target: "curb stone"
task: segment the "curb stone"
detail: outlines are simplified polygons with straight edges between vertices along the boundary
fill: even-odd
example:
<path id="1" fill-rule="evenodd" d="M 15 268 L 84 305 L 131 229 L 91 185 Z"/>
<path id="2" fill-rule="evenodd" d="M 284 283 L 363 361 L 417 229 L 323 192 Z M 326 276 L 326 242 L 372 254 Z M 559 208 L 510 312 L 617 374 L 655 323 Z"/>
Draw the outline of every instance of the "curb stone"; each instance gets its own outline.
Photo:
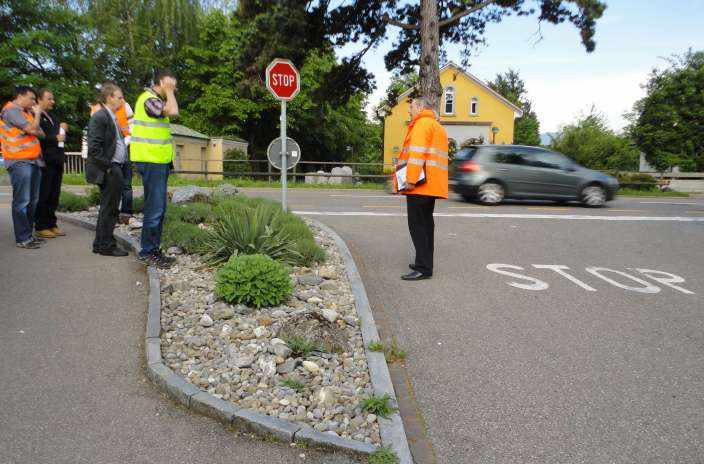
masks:
<path id="1" fill-rule="evenodd" d="M 147 321 L 145 340 L 145 350 L 148 378 L 169 396 L 194 412 L 211 417 L 228 426 L 291 443 L 299 442 L 318 447 L 359 455 L 370 455 L 379 448 L 374 445 L 319 432 L 309 427 L 258 413 L 244 408 L 240 408 L 199 389 L 175 373 L 162 362 L 160 332 L 161 301 L 160 294 L 161 288 L 157 269 L 150 265 L 147 270 L 149 285 Z M 318 227 L 331 235 L 337 244 L 344 259 L 353 292 L 361 326 L 371 381 L 376 395 L 389 394 L 395 403 L 396 397 L 383 354 L 369 351 L 367 344 L 379 339 L 365 290 L 353 259 L 346 245 L 336 232 L 319 222 L 311 221 Z M 382 444 L 392 448 L 400 458 L 400 464 L 413 464 L 400 415 L 396 411 L 388 421 L 378 417 Z M 56 213 L 61 220 L 94 231 L 96 223 L 64 213 Z M 121 232 L 115 232 L 115 239 L 126 248 L 136 253 L 139 249 L 139 243 L 136 239 Z"/>

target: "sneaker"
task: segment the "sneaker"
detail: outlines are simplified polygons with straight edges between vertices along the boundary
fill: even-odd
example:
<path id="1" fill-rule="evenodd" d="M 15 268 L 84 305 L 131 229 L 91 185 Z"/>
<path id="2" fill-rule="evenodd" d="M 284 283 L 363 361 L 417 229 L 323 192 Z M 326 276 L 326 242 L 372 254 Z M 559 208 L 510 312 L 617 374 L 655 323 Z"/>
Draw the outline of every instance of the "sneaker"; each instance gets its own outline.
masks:
<path id="1" fill-rule="evenodd" d="M 39 243 L 30 239 L 24 242 L 20 242 L 16 243 L 17 248 L 30 249 L 36 249 L 40 248 L 40 247 Z"/>
<path id="2" fill-rule="evenodd" d="M 44 229 L 46 230 L 40 230 L 35 232 L 35 236 L 39 238 L 55 238 L 57 235 L 49 229 Z"/>
<path id="3" fill-rule="evenodd" d="M 174 257 L 165 255 L 161 249 L 160 249 L 156 251 L 156 253 L 160 260 L 165 262 L 169 264 L 172 264 L 176 262 L 176 258 Z"/>
<path id="4" fill-rule="evenodd" d="M 161 254 L 159 250 L 146 255 L 141 255 L 138 257 L 139 261 L 148 266 L 155 266 L 159 268 L 164 269 L 168 268 L 172 265 L 174 260 L 171 260 L 167 257 Z"/>
<path id="5" fill-rule="evenodd" d="M 38 244 L 40 244 L 47 241 L 43 238 L 35 237 L 34 236 L 30 238 L 30 241 L 34 242 Z"/>
<path id="6" fill-rule="evenodd" d="M 64 232 L 56 226 L 50 229 L 49 230 L 57 236 L 66 236 L 66 233 Z"/>

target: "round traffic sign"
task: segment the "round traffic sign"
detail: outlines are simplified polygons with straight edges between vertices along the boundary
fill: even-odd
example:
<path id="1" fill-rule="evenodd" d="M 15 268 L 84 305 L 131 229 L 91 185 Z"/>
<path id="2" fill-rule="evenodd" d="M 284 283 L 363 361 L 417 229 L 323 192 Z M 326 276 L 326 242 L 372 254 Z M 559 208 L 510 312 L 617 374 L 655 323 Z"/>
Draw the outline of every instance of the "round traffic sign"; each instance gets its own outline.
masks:
<path id="1" fill-rule="evenodd" d="M 289 60 L 276 58 L 268 66 L 266 70 L 266 86 L 277 99 L 286 101 L 291 100 L 297 95 L 300 90 L 300 76 L 294 64 Z"/>
<path id="2" fill-rule="evenodd" d="M 292 168 L 301 160 L 301 152 L 300 147 L 291 137 L 286 137 L 286 146 L 287 156 L 286 160 L 287 170 Z M 278 137 L 269 144 L 267 151 L 267 156 L 270 163 L 273 166 L 277 169 L 281 169 L 282 165 L 281 158 L 281 137 Z"/>

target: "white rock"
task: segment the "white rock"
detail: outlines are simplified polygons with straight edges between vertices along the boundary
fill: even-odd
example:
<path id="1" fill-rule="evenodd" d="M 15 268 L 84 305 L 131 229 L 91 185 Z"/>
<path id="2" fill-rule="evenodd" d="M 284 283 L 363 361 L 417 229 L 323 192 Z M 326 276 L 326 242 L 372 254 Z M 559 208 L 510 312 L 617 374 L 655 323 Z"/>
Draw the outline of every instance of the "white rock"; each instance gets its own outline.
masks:
<path id="1" fill-rule="evenodd" d="M 272 313 L 272 317 L 277 318 L 284 318 L 288 315 L 287 314 L 285 311 L 281 310 L 277 310 Z"/>
<path id="2" fill-rule="evenodd" d="M 334 280 L 338 278 L 337 272 L 333 268 L 328 266 L 325 266 L 320 268 L 318 273 L 321 278 L 327 279 Z"/>
<path id="3" fill-rule="evenodd" d="M 277 338 L 273 338 L 271 339 L 271 343 L 272 345 L 279 344 L 284 344 L 285 346 L 286 342 L 284 340 Z"/>
<path id="4" fill-rule="evenodd" d="M 255 328 L 253 332 L 256 337 L 259 338 L 265 337 L 268 333 L 267 329 L 263 326 L 259 326 Z"/>
<path id="5" fill-rule="evenodd" d="M 276 365 L 274 357 L 263 357 L 259 359 L 258 364 L 262 372 L 265 377 L 272 377 L 276 372 Z"/>
<path id="6" fill-rule="evenodd" d="M 271 352 L 277 356 L 279 356 L 284 359 L 289 357 L 291 355 L 292 351 L 286 344 L 276 343 L 278 344 L 273 344 L 271 347 Z"/>
<path id="7" fill-rule="evenodd" d="M 302 365 L 303 365 L 304 369 L 313 374 L 317 374 L 320 370 L 320 368 L 315 362 L 309 361 L 303 361 Z"/>
<path id="8" fill-rule="evenodd" d="M 224 324 L 221 330 L 221 334 L 219 334 L 223 337 L 227 337 L 231 334 L 233 330 L 231 326 L 227 324 Z"/>
<path id="9" fill-rule="evenodd" d="M 239 353 L 239 352 L 233 356 L 230 356 L 228 360 L 228 365 L 231 367 L 243 368 L 251 366 L 254 361 L 254 356 L 246 353 Z"/>
<path id="10" fill-rule="evenodd" d="M 371 424 L 377 420 L 377 416 L 373 414 L 369 414 L 367 417 L 367 422 Z"/>
<path id="11" fill-rule="evenodd" d="M 324 308 L 321 311 L 323 317 L 330 322 L 333 323 L 339 318 L 339 314 L 335 311 L 331 309 Z"/>
<path id="12" fill-rule="evenodd" d="M 338 397 L 335 391 L 332 387 L 323 387 L 318 391 L 316 395 L 316 399 L 318 404 L 326 407 L 330 407 L 335 405 Z"/>
<path id="13" fill-rule="evenodd" d="M 288 399 L 284 398 L 279 401 L 279 404 L 283 406 L 287 406 L 290 405 L 290 401 Z"/>
<path id="14" fill-rule="evenodd" d="M 314 304 L 322 303 L 323 300 L 320 298 L 315 296 L 313 297 L 308 298 L 307 303 Z"/>
<path id="15" fill-rule="evenodd" d="M 199 322 L 200 325 L 204 327 L 210 327 L 213 325 L 213 321 L 211 317 L 209 315 L 205 314 L 201 317 L 201 318 Z"/>

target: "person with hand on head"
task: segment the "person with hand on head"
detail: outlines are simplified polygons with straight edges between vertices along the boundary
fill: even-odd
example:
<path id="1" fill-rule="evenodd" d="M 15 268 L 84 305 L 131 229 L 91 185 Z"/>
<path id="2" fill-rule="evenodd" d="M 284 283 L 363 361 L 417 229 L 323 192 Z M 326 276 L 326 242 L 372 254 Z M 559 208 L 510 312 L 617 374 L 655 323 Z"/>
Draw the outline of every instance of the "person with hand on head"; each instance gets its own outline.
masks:
<path id="1" fill-rule="evenodd" d="M 64 144 L 68 127 L 65 123 L 60 123 L 56 116 L 52 113 L 55 103 L 55 97 L 49 89 L 40 89 L 38 93 L 38 104 L 41 109 L 40 127 L 44 133 L 44 137 L 40 138 L 41 150 L 45 166 L 41 168 L 41 180 L 39 197 L 35 219 L 35 232 L 38 237 L 45 238 L 54 238 L 58 236 L 65 236 L 64 232 L 58 228 L 56 213 L 58 207 L 64 166 Z"/>
<path id="2" fill-rule="evenodd" d="M 406 176 L 404 185 L 399 185 L 398 176 L 394 176 L 394 192 L 406 195 L 409 232 L 416 251 L 415 262 L 409 265 L 411 272 L 400 276 L 403 280 L 414 281 L 432 278 L 433 272 L 434 248 L 434 223 L 433 214 L 436 199 L 448 199 L 448 140 L 446 131 L 438 121 L 433 107 L 425 97 L 416 97 L 411 99 L 409 112 L 411 119 L 403 144 L 398 168 L 405 168 Z"/>
<path id="3" fill-rule="evenodd" d="M 119 248 L 112 232 L 118 220 L 119 205 L 123 187 L 123 166 L 127 159 L 127 150 L 123 135 L 119 127 L 115 113 L 124 103 L 124 97 L 121 90 L 116 84 L 106 83 L 101 86 L 100 101 L 102 108 L 94 113 L 89 121 L 87 138 L 88 146 L 88 156 L 85 169 L 87 182 L 98 185 L 100 189 L 100 208 L 93 247 L 93 252 L 104 256 L 128 256 L 127 252 Z"/>
<path id="4" fill-rule="evenodd" d="M 175 94 L 177 82 L 173 73 L 165 70 L 156 73 L 152 87 L 144 90 L 135 104 L 131 132 L 130 156 L 143 180 L 144 195 L 143 222 L 139 258 L 143 263 L 163 268 L 170 267 L 176 259 L 164 255 L 161 249 L 161 239 L 164 219 L 168 202 L 167 191 L 167 183 L 174 155 L 170 127 L 170 118 L 178 116 L 179 110 Z"/>
<path id="5" fill-rule="evenodd" d="M 41 108 L 37 103 L 37 94 L 30 86 L 18 86 L 15 91 L 13 100 L 5 104 L 0 115 L 0 141 L 4 162 L 11 179 L 13 196 L 12 203 L 12 211 L 13 227 L 17 246 L 24 249 L 35 249 L 43 239 L 35 238 L 32 234 L 41 181 L 41 168 L 44 164 L 41 155 L 40 137 L 44 135 L 40 127 Z"/>

